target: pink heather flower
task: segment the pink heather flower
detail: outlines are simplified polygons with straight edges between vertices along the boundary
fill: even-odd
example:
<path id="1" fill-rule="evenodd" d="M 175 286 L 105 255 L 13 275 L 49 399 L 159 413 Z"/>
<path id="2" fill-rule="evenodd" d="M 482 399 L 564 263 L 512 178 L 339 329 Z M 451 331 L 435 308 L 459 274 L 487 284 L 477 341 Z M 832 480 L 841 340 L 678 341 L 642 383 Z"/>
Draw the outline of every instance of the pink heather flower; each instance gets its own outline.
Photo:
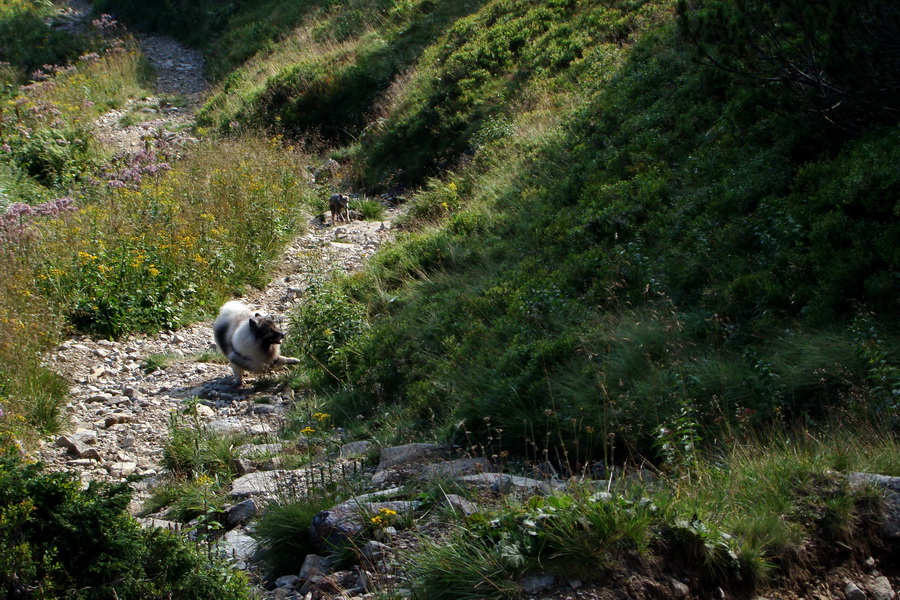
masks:
<path id="1" fill-rule="evenodd" d="M 34 213 L 34 208 L 28 204 L 22 203 L 14 203 L 9 205 L 5 214 L 5 216 L 16 217 L 28 216 Z"/>
<path id="2" fill-rule="evenodd" d="M 57 216 L 65 212 L 70 212 L 75 210 L 74 199 L 69 196 L 64 196 L 54 200 L 43 203 L 35 207 L 35 213 L 44 216 Z"/>
<path id="3" fill-rule="evenodd" d="M 169 163 L 161 162 L 163 163 L 156 163 L 148 165 L 143 168 L 144 172 L 151 175 L 155 175 L 160 172 L 164 172 L 171 169 Z"/>

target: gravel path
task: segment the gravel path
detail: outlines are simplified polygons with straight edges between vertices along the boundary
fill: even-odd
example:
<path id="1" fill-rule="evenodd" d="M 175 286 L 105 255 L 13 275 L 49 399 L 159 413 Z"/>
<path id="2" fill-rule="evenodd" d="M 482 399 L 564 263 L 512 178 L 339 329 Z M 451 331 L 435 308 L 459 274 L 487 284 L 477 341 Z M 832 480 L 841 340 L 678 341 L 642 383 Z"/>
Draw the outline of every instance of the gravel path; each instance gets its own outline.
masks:
<path id="1" fill-rule="evenodd" d="M 149 336 L 135 335 L 115 342 L 81 337 L 67 340 L 44 358 L 48 366 L 70 379 L 72 386 L 65 413 L 69 426 L 63 435 L 45 441 L 37 456 L 52 470 L 75 470 L 83 480 L 121 480 L 131 474 L 151 476 L 161 471 L 160 462 L 171 412 L 182 409 L 194 398 L 200 398 L 200 416 L 214 428 L 266 435 L 279 432 L 284 412 L 293 401 L 293 393 L 280 387 L 274 378 L 263 379 L 268 385 L 235 387 L 227 364 L 197 361 L 214 350 L 211 323 L 198 323 L 182 329 Z M 274 280 L 265 289 L 252 292 L 242 299 L 262 312 L 281 316 L 302 300 L 311 267 L 355 270 L 393 234 L 390 225 L 397 210 L 389 207 L 385 222 L 354 221 L 335 228 L 310 218 L 307 231 L 288 248 Z M 121 117 L 130 107 L 104 115 L 97 124 L 103 138 L 126 151 L 139 148 L 149 128 L 171 130 L 178 143 L 188 141 L 193 108 L 197 106 L 206 86 L 201 55 L 166 37 L 146 36 L 141 39 L 141 47 L 158 70 L 157 90 L 188 99 L 182 107 L 167 106 L 157 98 L 144 98 L 139 102 L 160 107 L 152 120 L 126 127 L 121 124 Z M 67 13 L 73 24 L 89 13 L 82 0 L 71 0 Z M 166 363 L 165 367 L 146 373 L 148 360 Z M 139 485 L 135 509 L 143 496 Z"/>

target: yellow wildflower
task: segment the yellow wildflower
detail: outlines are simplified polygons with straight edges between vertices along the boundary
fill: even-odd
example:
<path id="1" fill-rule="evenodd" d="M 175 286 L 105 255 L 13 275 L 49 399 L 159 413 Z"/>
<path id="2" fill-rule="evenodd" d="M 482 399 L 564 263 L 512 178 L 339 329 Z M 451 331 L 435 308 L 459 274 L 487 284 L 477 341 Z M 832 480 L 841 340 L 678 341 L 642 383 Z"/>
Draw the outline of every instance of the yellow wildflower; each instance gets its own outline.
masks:
<path id="1" fill-rule="evenodd" d="M 308 426 L 306 427 L 300 431 L 300 433 L 307 434 L 314 433 L 316 430 Z"/>

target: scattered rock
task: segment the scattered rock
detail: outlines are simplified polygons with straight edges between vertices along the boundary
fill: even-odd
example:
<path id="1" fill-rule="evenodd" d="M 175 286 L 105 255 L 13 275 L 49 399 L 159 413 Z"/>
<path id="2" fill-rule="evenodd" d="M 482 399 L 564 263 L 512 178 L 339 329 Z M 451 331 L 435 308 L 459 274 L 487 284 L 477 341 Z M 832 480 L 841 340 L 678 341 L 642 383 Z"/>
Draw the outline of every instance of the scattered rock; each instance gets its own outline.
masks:
<path id="1" fill-rule="evenodd" d="M 867 586 L 868 590 L 871 594 L 874 600 L 894 600 L 897 596 L 891 585 L 891 584 L 887 577 L 883 576 L 876 576 Z"/>
<path id="2" fill-rule="evenodd" d="M 225 511 L 225 525 L 226 529 L 232 529 L 240 525 L 245 524 L 258 513 L 258 506 L 254 499 L 251 498 L 232 506 Z"/>
<path id="3" fill-rule="evenodd" d="M 464 458 L 460 459 L 425 465 L 421 471 L 420 479 L 426 480 L 443 477 L 448 478 L 456 478 L 463 475 L 483 473 L 491 472 L 495 470 L 486 458 Z"/>
<path id="4" fill-rule="evenodd" d="M 559 482 L 548 482 L 522 477 L 497 473 L 480 473 L 482 474 L 466 475 L 456 479 L 461 483 L 472 486 L 487 487 L 496 493 L 503 494 L 510 494 L 519 492 L 530 493 L 550 494 L 555 489 L 564 489 L 565 485 Z"/>
<path id="5" fill-rule="evenodd" d="M 684 583 L 674 578 L 669 578 L 669 584 L 672 589 L 673 595 L 677 598 L 690 598 L 690 590 L 688 586 Z"/>
<path id="6" fill-rule="evenodd" d="M 866 594 L 860 589 L 856 583 L 848 581 L 845 586 L 843 590 L 846 600 L 866 600 Z"/>
<path id="7" fill-rule="evenodd" d="M 71 453 L 81 458 L 99 461 L 103 459 L 98 450 L 88 444 L 87 439 L 96 439 L 96 433 L 92 438 L 89 436 L 79 436 L 77 433 L 72 435 L 66 435 L 60 436 L 57 440 L 57 445 L 66 449 Z"/>
<path id="8" fill-rule="evenodd" d="M 468 516 L 476 513 L 479 509 L 477 505 L 461 496 L 454 494 L 446 494 L 442 497 L 438 499 L 438 506 L 448 506 L 457 512 L 465 516 Z"/>
<path id="9" fill-rule="evenodd" d="M 900 540 L 900 477 L 891 477 L 866 473 L 852 473 L 847 476 L 851 484 L 855 486 L 866 485 L 873 485 L 884 490 L 886 495 L 886 512 L 882 530 L 884 537 L 894 540 Z"/>
<path id="10" fill-rule="evenodd" d="M 340 546 L 358 535 L 366 525 L 365 520 L 377 515 L 381 509 L 390 510 L 400 514 L 414 511 L 420 503 L 411 501 L 377 502 L 369 502 L 361 498 L 354 498 L 327 510 L 319 512 L 312 520 L 310 530 L 313 546 L 321 551 Z"/>
<path id="11" fill-rule="evenodd" d="M 244 532 L 240 530 L 233 530 L 228 532 L 216 543 L 216 547 L 222 556 L 233 560 L 238 568 L 243 569 L 247 568 L 249 563 L 257 550 L 257 545 L 255 540 Z"/>
<path id="12" fill-rule="evenodd" d="M 382 451 L 380 461 L 376 473 L 402 464 L 421 461 L 427 457 L 432 456 L 438 451 L 440 447 L 434 444 L 415 443 L 402 446 L 387 448 Z"/>
<path id="13" fill-rule="evenodd" d="M 528 575 L 520 581 L 520 585 L 524 593 L 530 595 L 536 595 L 548 589 L 556 584 L 556 577 L 551 574 Z"/>
<path id="14" fill-rule="evenodd" d="M 135 472 L 137 465 L 137 463 L 128 461 L 130 462 L 116 462 L 109 465 L 107 469 L 111 477 L 120 479 L 127 477 Z"/>
<path id="15" fill-rule="evenodd" d="M 375 445 L 370 441 L 364 440 L 345 444 L 340 448 L 339 456 L 342 458 L 354 457 L 366 454 Z"/>
<path id="16" fill-rule="evenodd" d="M 328 573 L 330 562 L 326 557 L 314 554 L 309 554 L 306 557 L 299 572 L 298 578 L 304 582 L 316 577 L 323 577 Z"/>

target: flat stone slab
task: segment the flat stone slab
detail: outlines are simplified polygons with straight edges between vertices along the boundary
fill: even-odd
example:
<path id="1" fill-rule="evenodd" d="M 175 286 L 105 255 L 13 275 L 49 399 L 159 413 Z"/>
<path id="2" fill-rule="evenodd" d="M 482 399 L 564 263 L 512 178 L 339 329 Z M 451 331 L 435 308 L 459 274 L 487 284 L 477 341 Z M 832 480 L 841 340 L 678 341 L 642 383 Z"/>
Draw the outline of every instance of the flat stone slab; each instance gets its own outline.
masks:
<path id="1" fill-rule="evenodd" d="M 439 450 L 439 446 L 435 444 L 428 444 L 419 443 L 415 444 L 409 444 L 402 446 L 387 448 L 382 451 L 377 471 L 389 469 L 399 465 L 422 460 L 431 454 Z"/>
<path id="2" fill-rule="evenodd" d="M 547 495 L 558 489 L 565 489 L 565 484 L 561 482 L 539 480 L 523 477 L 497 473 L 481 473 L 479 474 L 467 475 L 457 478 L 457 481 L 466 485 L 490 488 L 494 492 L 502 494 L 508 494 L 517 492 L 532 493 Z"/>
<path id="3" fill-rule="evenodd" d="M 429 464 L 423 467 L 420 479 L 427 480 L 444 477 L 449 478 L 454 478 L 465 475 L 474 474 L 487 473 L 495 471 L 488 459 L 484 458 L 464 458 L 454 460 Z"/>

